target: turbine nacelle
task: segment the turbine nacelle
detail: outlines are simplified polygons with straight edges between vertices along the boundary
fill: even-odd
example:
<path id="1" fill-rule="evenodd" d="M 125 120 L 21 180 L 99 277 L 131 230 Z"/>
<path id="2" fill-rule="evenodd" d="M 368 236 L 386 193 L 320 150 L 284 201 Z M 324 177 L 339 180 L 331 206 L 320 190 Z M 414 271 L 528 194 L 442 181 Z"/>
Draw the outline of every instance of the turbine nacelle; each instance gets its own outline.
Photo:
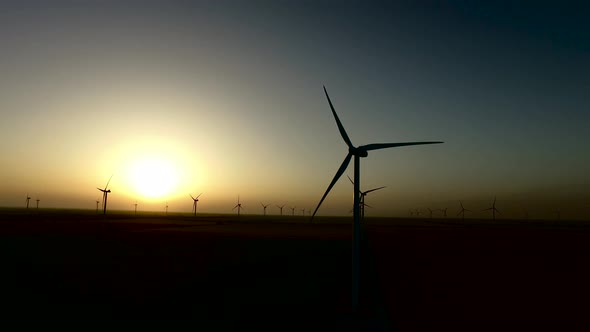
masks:
<path id="1" fill-rule="evenodd" d="M 363 147 L 356 147 L 353 146 L 349 147 L 349 154 L 363 158 L 368 156 L 368 152 L 367 150 L 362 148 Z"/>

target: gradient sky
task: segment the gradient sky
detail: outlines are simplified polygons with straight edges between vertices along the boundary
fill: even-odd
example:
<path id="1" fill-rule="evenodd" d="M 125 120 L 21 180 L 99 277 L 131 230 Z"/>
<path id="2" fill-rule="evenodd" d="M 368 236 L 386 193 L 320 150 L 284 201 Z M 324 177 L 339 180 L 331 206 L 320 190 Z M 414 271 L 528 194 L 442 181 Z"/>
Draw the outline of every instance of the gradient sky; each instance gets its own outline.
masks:
<path id="1" fill-rule="evenodd" d="M 563 218 L 590 218 L 590 61 L 590 28 L 587 5 L 563 2 L 544 5 L 534 2 L 465 1 L 402 3 L 335 1 L 23 1 L 3 2 L 0 6 L 0 206 L 24 206 L 26 193 L 41 200 L 40 207 L 94 208 L 102 187 L 113 172 L 109 208 L 130 210 L 137 199 L 139 210 L 163 210 L 167 200 L 171 211 L 190 211 L 192 202 L 188 195 L 204 192 L 198 205 L 201 212 L 230 212 L 239 194 L 246 213 L 262 213 L 260 202 L 282 205 L 314 209 L 348 151 L 339 134 L 322 89 L 325 85 L 353 144 L 441 139 L 446 144 L 389 149 L 373 152 L 361 161 L 361 188 L 388 187 L 367 196 L 367 216 L 408 216 L 408 208 L 448 208 L 455 215 L 461 200 L 472 211 L 487 208 L 496 194 L 500 210 L 507 216 L 521 217 L 525 208 L 531 217 L 549 217 L 559 208 Z M 352 186 L 344 176 L 320 208 L 320 215 L 346 215 L 352 204 Z M 145 186 L 154 187 L 160 182 L 170 186 L 168 195 L 151 197 Z M 352 164 L 346 174 L 353 175 Z"/>

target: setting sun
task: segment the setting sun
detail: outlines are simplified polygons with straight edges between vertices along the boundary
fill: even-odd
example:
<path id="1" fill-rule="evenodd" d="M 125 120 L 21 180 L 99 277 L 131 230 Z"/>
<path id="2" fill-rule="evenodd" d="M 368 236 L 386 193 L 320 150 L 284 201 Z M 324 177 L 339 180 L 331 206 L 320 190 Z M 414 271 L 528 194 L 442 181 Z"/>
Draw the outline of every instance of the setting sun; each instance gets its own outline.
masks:
<path id="1" fill-rule="evenodd" d="M 170 162 L 164 160 L 152 159 L 145 159 L 134 162 L 130 167 L 130 183 L 135 191 L 139 194 L 147 198 L 157 198 L 171 194 L 177 187 L 179 182 L 178 172 Z"/>

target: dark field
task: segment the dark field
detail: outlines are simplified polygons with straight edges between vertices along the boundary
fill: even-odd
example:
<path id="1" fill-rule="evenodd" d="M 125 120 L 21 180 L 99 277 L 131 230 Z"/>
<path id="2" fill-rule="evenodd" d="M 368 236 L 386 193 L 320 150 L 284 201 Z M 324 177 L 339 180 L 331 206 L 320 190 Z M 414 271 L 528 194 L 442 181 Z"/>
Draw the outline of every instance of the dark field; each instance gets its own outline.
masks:
<path id="1" fill-rule="evenodd" d="M 82 211 L 43 210 L 29 215 L 22 210 L 3 209 L 0 213 L 1 317 L 3 324 L 66 326 L 81 329 L 96 326 L 116 328 L 122 325 L 138 328 L 159 326 L 166 329 L 201 330 L 261 328 L 279 330 L 373 330 L 418 331 L 445 330 L 457 331 L 590 330 L 590 223 L 574 222 L 509 221 L 434 219 L 368 219 L 362 261 L 361 312 L 355 315 L 350 312 L 351 225 L 346 223 L 352 218 L 319 218 L 312 224 L 302 217 L 222 216 L 181 216 L 110 214 L 106 218 Z"/>

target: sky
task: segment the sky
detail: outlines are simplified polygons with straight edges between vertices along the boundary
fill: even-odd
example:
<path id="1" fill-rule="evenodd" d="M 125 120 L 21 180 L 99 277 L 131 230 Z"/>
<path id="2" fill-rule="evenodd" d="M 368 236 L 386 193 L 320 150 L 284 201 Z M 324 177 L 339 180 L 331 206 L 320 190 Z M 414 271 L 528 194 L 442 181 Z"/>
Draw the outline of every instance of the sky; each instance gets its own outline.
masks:
<path id="1" fill-rule="evenodd" d="M 170 211 L 191 212 L 191 195 L 200 194 L 199 212 L 230 213 L 240 197 L 245 213 L 262 213 L 261 201 L 270 205 L 268 213 L 278 213 L 277 204 L 297 209 L 314 209 L 347 153 L 323 91 L 324 85 L 353 144 L 439 140 L 445 144 L 395 148 L 370 152 L 361 162 L 361 190 L 388 186 L 367 196 L 367 216 L 408 216 L 409 209 L 448 208 L 451 215 L 457 214 L 460 199 L 473 217 L 489 217 L 481 210 L 490 206 L 495 196 L 504 217 L 554 218 L 560 209 L 562 218 L 590 219 L 590 129 L 590 25 L 587 5 L 581 2 L 427 1 L 85 1 L 2 1 L 0 9 L 0 206 L 24 206 L 27 193 L 43 207 L 94 209 L 110 176 L 108 209 L 133 210 L 136 200 L 140 211 L 163 211 L 167 201 Z M 348 215 L 352 205 L 352 184 L 343 176 L 322 205 L 317 215 Z M 353 177 L 352 163 L 346 173 Z"/>

